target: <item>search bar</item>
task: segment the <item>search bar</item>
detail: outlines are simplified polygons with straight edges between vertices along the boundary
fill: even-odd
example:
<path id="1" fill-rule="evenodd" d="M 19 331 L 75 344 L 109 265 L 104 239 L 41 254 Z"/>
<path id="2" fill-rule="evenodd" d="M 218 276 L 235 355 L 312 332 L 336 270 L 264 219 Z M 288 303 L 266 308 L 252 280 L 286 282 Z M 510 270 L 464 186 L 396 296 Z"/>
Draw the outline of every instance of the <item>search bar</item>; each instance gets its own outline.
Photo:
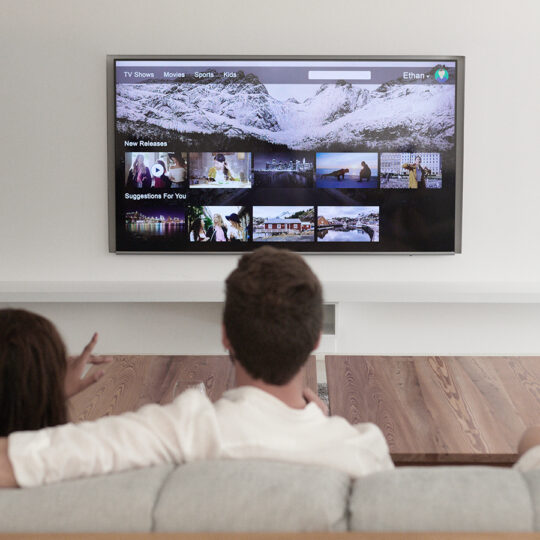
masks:
<path id="1" fill-rule="evenodd" d="M 371 71 L 308 71 L 308 78 L 310 79 L 335 80 L 339 79 L 350 80 L 371 80 Z"/>

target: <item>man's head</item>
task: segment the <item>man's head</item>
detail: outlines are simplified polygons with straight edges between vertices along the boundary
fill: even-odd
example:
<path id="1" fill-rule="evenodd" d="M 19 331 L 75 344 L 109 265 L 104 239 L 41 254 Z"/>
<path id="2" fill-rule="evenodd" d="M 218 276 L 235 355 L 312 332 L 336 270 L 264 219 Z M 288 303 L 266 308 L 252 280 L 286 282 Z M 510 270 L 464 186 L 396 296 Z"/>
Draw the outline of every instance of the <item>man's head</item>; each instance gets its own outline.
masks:
<path id="1" fill-rule="evenodd" d="M 320 282 L 301 256 L 290 251 L 268 247 L 264 247 L 241 257 L 237 267 L 226 279 L 226 298 L 224 312 L 224 328 L 234 356 L 251 377 L 273 385 L 283 385 L 289 382 L 299 371 L 318 342 L 322 326 L 322 290 Z"/>

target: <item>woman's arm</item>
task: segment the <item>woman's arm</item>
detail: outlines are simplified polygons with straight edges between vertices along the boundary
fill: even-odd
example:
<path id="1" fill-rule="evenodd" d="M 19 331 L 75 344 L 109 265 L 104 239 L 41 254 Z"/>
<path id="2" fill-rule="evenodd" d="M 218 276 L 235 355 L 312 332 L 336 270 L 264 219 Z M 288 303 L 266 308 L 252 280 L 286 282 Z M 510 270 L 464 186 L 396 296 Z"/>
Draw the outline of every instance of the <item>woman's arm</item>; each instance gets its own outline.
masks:
<path id="1" fill-rule="evenodd" d="M 211 459 L 219 455 L 220 441 L 215 409 L 207 397 L 194 390 L 183 392 L 170 406 L 148 405 L 138 411 L 116 416 L 108 416 L 92 422 L 72 423 L 40 430 L 12 433 L 0 449 L 0 471 L 2 485 L 28 487 L 50 484 L 64 480 L 105 474 L 167 463 L 180 463 L 197 459 Z"/>
<path id="2" fill-rule="evenodd" d="M 0 439 L 0 487 L 4 488 L 13 487 L 18 487 L 12 466 L 8 456 L 8 439 L 4 437 Z"/>
<path id="3" fill-rule="evenodd" d="M 98 335 L 96 331 L 90 341 L 85 347 L 80 355 L 76 357 L 68 357 L 67 362 L 67 369 L 64 386 L 65 396 L 70 398 L 89 387 L 100 379 L 104 375 L 104 371 L 101 370 L 83 378 L 82 376 L 85 369 L 88 365 L 97 365 L 106 364 L 112 362 L 112 357 L 106 356 L 93 356 L 92 352 L 98 340 Z"/>

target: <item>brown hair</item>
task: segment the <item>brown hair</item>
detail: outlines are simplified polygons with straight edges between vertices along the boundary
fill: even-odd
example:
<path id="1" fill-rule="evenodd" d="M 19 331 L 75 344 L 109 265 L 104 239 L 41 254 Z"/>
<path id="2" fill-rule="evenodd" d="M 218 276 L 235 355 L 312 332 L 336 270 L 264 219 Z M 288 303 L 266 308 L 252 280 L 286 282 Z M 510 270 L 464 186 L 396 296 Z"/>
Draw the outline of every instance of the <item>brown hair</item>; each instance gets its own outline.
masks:
<path id="1" fill-rule="evenodd" d="M 42 316 L 20 309 L 0 309 L 0 436 L 6 436 L 15 431 L 34 430 L 67 422 L 67 409 L 64 386 L 67 367 L 65 346 L 54 325 Z"/>
<path id="2" fill-rule="evenodd" d="M 322 326 L 322 288 L 318 279 L 300 255 L 287 250 L 265 246 L 241 257 L 237 267 L 226 279 L 226 296 L 224 312 L 224 324 L 227 336 L 234 350 L 234 357 L 252 377 L 274 385 L 284 385 L 296 375 L 317 343 Z"/>

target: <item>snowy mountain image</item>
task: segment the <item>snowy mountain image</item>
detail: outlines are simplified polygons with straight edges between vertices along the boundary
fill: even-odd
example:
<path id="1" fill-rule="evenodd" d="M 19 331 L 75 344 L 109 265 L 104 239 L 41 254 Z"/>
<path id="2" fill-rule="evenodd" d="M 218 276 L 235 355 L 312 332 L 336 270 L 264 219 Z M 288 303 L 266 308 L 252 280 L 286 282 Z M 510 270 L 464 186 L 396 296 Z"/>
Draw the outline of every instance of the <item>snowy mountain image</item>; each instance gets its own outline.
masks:
<path id="1" fill-rule="evenodd" d="M 117 130 L 127 137 L 156 136 L 176 140 L 188 144 L 197 144 L 207 139 L 221 148 L 226 140 L 267 143 L 299 151 L 337 151 L 352 148 L 377 149 L 420 148 L 440 150 L 450 149 L 454 144 L 454 86 L 449 84 L 421 84 L 399 80 L 367 88 L 341 81 L 321 85 L 312 97 L 299 100 L 294 97 L 292 89 L 288 98 L 283 96 L 287 89 L 296 85 L 281 85 L 280 99 L 274 97 L 255 75 L 239 71 L 237 78 L 215 77 L 211 79 L 197 79 L 187 77 L 176 83 L 158 81 L 147 83 L 117 85 Z"/>

